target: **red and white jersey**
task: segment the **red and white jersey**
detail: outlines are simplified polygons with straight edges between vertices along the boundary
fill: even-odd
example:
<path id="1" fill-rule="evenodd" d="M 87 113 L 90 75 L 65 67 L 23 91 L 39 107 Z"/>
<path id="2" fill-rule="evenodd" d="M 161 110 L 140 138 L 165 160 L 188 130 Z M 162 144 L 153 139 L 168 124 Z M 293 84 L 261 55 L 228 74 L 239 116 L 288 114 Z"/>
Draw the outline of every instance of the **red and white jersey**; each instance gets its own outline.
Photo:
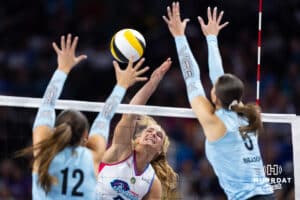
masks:
<path id="1" fill-rule="evenodd" d="M 99 166 L 99 170 L 97 182 L 97 200 L 139 200 L 143 198 L 149 191 L 152 185 L 155 175 L 155 171 L 149 163 L 148 165 L 141 174 L 138 174 L 136 170 L 135 152 L 126 159 L 122 161 L 113 164 L 101 163 Z"/>

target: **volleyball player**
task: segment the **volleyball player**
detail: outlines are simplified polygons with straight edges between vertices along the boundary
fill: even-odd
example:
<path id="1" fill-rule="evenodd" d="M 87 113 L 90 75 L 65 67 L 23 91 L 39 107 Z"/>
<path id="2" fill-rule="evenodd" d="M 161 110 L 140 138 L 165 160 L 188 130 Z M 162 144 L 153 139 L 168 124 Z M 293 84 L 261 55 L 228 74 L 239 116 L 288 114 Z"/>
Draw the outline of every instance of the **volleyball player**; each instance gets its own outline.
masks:
<path id="1" fill-rule="evenodd" d="M 221 24 L 223 13 L 222 11 L 218 16 L 216 7 L 212 13 L 209 7 L 207 11 L 208 23 L 204 23 L 203 19 L 199 17 L 200 24 L 207 41 L 209 58 L 209 73 L 213 86 L 211 93 L 212 104 L 207 98 L 200 80 L 200 71 L 189 47 L 185 34 L 185 30 L 188 19 L 181 20 L 180 13 L 179 3 L 172 3 L 172 8 L 167 7 L 167 17 L 163 16 L 164 21 L 167 23 L 169 30 L 174 38 L 181 68 L 187 89 L 188 97 L 191 106 L 199 121 L 203 128 L 206 139 L 206 155 L 214 170 L 219 180 L 221 186 L 230 200 L 257 199 L 275 199 L 272 195 L 273 191 L 265 176 L 264 171 L 263 164 L 257 140 L 262 127 L 262 124 L 258 107 L 253 104 L 242 104 L 242 98 L 244 87 L 242 81 L 232 74 L 224 74 L 220 55 L 217 42 L 217 36 L 220 30 L 225 27 L 228 23 Z"/>
<path id="2" fill-rule="evenodd" d="M 55 120 L 55 102 L 59 97 L 68 74 L 76 64 L 85 59 L 85 55 L 75 57 L 75 52 L 78 40 L 78 36 L 73 39 L 70 33 L 65 41 L 65 36 L 61 36 L 61 45 L 60 49 L 54 42 L 53 47 L 57 54 L 58 66 L 46 90 L 33 125 L 33 146 L 23 150 L 23 155 L 33 151 L 34 156 L 33 171 L 33 187 L 32 191 L 33 199 L 39 200 L 44 199 L 95 199 L 95 194 L 96 176 L 97 170 L 101 157 L 101 146 L 106 144 L 98 143 L 102 137 L 107 137 L 109 124 L 128 87 L 139 81 L 144 81 L 147 79 L 139 76 L 145 72 L 148 68 L 139 69 L 144 61 L 138 62 L 134 67 L 131 60 L 126 69 L 122 70 L 114 63 L 117 83 L 105 104 L 103 110 L 96 118 L 92 126 L 90 140 L 87 146 L 89 125 L 87 119 L 81 112 L 73 110 L 66 110 L 60 113 Z"/>
<path id="3" fill-rule="evenodd" d="M 104 154 L 103 158 L 99 167 L 98 181 L 97 186 L 97 199 L 116 199 L 120 200 L 127 199 L 133 200 L 144 199 L 172 199 L 171 195 L 173 190 L 176 186 L 177 179 L 177 175 L 169 165 L 166 159 L 166 155 L 169 144 L 169 139 L 162 127 L 151 117 L 123 114 L 122 118 L 115 129 L 112 144 Z M 157 87 L 160 81 L 171 65 L 171 60 L 167 59 L 162 65 L 153 72 L 150 79 L 136 94 L 130 102 L 131 105 L 144 105 L 148 100 Z"/>

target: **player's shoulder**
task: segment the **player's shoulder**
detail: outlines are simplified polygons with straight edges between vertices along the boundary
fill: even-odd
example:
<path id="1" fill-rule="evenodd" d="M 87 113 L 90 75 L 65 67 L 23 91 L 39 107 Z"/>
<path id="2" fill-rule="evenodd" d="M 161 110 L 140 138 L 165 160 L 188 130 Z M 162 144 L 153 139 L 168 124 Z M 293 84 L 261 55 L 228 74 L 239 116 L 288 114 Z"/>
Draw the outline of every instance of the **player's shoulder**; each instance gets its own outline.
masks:
<path id="1" fill-rule="evenodd" d="M 65 148 L 55 156 L 52 162 L 52 166 L 54 164 L 59 164 L 59 165 L 67 162 L 71 162 L 69 161 L 72 160 L 77 163 L 78 162 L 81 160 L 85 160 L 88 163 L 92 158 L 92 151 L 85 147 L 79 146 L 77 147 L 67 147 Z"/>

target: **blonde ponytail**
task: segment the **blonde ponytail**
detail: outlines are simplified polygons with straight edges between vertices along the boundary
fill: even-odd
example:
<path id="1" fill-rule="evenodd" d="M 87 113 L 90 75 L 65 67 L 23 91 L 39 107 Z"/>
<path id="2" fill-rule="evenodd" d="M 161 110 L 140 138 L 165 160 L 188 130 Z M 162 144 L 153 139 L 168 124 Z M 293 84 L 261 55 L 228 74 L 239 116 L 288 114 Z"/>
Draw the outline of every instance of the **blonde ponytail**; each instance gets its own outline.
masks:
<path id="1" fill-rule="evenodd" d="M 160 181 L 162 185 L 162 189 L 163 193 L 162 198 L 164 200 L 172 199 L 171 198 L 175 192 L 177 185 L 178 176 L 171 167 L 168 162 L 164 153 L 161 153 L 156 159 L 151 162 L 151 164 L 155 171 L 156 175 Z"/>

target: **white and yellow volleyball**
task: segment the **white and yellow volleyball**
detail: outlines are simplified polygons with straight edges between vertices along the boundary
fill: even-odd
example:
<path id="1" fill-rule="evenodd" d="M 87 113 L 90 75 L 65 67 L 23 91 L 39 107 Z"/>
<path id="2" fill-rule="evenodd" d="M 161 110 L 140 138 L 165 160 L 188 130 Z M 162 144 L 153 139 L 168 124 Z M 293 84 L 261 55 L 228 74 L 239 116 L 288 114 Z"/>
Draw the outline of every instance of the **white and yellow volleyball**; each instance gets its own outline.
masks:
<path id="1" fill-rule="evenodd" d="M 110 45 L 110 50 L 114 58 L 118 61 L 123 63 L 127 63 L 132 56 L 134 62 L 141 58 L 144 53 L 144 52 L 146 45 L 145 39 L 141 33 L 133 29 L 123 29 L 119 31 L 112 37 L 112 39 Z"/>

